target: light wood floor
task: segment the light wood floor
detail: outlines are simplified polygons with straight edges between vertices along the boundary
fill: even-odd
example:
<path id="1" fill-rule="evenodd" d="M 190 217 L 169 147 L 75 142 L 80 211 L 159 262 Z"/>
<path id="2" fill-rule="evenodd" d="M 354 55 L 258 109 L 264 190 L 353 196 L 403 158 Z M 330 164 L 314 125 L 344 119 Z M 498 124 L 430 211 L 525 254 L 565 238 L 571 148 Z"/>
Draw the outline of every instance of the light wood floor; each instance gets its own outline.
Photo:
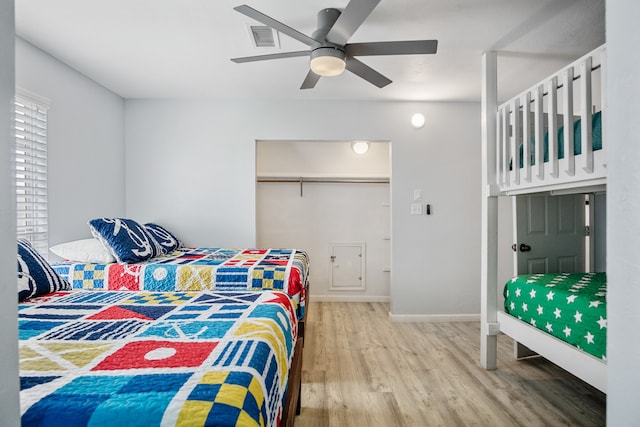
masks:
<path id="1" fill-rule="evenodd" d="M 550 426 L 572 425 L 600 426 L 605 424 L 605 395 L 540 357 L 516 362 L 512 355 L 512 341 L 504 336 L 499 336 L 499 358 L 497 371 L 486 371 L 479 366 L 479 323 L 393 323 L 388 318 L 389 305 L 384 303 L 332 303 L 314 302 L 309 306 L 303 365 L 302 410 L 295 422 L 296 427 L 324 426 L 349 427 L 372 426 Z"/>

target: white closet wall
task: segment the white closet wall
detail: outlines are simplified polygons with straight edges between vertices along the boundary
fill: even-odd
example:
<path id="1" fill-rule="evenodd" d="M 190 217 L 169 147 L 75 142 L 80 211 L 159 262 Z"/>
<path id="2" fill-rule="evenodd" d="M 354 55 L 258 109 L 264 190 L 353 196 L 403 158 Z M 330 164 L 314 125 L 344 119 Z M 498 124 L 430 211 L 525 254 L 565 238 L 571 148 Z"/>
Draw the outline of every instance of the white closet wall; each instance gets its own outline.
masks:
<path id="1" fill-rule="evenodd" d="M 390 210 L 389 159 L 390 143 L 373 141 L 367 154 L 357 155 L 351 149 L 351 143 L 346 141 L 258 141 L 257 146 L 257 246 L 262 247 L 293 247 L 307 250 L 311 261 L 310 277 L 313 299 L 351 301 L 388 301 L 390 293 Z M 355 272 L 353 285 L 338 290 L 332 280 L 333 274 L 346 269 L 360 269 L 358 257 L 331 259 L 332 247 L 343 245 L 364 246 L 363 256 L 364 262 L 360 282 Z M 362 179 L 366 182 L 348 182 L 353 179 Z M 363 289 L 355 289 L 361 282 Z M 275 179 L 286 182 L 271 182 Z"/>

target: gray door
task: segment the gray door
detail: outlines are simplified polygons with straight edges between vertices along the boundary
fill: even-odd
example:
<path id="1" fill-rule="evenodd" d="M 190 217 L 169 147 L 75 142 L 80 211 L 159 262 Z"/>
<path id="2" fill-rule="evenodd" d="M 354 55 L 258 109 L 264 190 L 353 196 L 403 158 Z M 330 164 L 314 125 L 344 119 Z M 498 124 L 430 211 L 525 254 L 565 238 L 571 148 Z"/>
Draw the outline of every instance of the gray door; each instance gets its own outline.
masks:
<path id="1" fill-rule="evenodd" d="M 514 218 L 516 242 L 514 246 L 516 274 L 575 272 L 585 271 L 585 196 L 581 194 L 571 195 L 552 196 L 544 195 L 524 195 L 515 197 Z"/>

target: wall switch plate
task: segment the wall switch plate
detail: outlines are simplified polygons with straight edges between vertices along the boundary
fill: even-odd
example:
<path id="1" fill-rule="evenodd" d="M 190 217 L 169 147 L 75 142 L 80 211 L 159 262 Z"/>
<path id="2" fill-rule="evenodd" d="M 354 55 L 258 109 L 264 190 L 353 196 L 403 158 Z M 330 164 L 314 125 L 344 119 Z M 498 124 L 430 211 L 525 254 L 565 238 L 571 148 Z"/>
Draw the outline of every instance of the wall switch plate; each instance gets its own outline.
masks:
<path id="1" fill-rule="evenodd" d="M 413 201 L 421 201 L 423 196 L 423 192 L 422 189 L 414 189 L 413 196 Z"/>
<path id="2" fill-rule="evenodd" d="M 423 205 L 420 203 L 412 203 L 411 206 L 411 215 L 422 215 L 423 211 Z"/>

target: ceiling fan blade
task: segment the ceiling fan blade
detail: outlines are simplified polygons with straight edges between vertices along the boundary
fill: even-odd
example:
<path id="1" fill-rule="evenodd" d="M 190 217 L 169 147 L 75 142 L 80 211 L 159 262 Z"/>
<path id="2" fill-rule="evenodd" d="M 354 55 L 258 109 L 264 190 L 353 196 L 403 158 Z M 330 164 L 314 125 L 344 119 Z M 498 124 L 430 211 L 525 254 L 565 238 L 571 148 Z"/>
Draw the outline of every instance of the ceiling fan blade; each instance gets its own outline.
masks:
<path id="1" fill-rule="evenodd" d="M 311 70 L 310 69 L 302 84 L 300 88 L 301 89 L 310 89 L 315 87 L 321 76 L 320 76 L 316 74 Z"/>
<path id="2" fill-rule="evenodd" d="M 373 84 L 379 88 L 381 88 L 391 83 L 392 81 L 386 77 L 360 61 L 352 57 L 347 57 L 346 62 L 346 69 Z"/>
<path id="3" fill-rule="evenodd" d="M 246 57 L 232 58 L 231 61 L 238 63 L 254 62 L 259 61 L 285 58 L 306 56 L 310 56 L 310 51 L 296 51 L 292 52 L 288 52 L 282 53 L 261 55 Z"/>
<path id="4" fill-rule="evenodd" d="M 425 54 L 435 54 L 437 51 L 438 40 L 419 40 L 415 41 L 396 41 L 384 42 L 354 43 L 345 45 L 347 55 L 352 56 L 394 55 Z"/>
<path id="5" fill-rule="evenodd" d="M 254 9 L 247 5 L 239 5 L 233 9 L 268 26 L 275 30 L 287 35 L 309 46 L 316 46 L 320 44 L 319 42 L 308 36 L 274 19 Z"/>
<path id="6" fill-rule="evenodd" d="M 339 46 L 343 46 L 361 25 L 381 0 L 351 0 L 347 5 L 329 32 L 327 33 L 326 40 Z"/>

